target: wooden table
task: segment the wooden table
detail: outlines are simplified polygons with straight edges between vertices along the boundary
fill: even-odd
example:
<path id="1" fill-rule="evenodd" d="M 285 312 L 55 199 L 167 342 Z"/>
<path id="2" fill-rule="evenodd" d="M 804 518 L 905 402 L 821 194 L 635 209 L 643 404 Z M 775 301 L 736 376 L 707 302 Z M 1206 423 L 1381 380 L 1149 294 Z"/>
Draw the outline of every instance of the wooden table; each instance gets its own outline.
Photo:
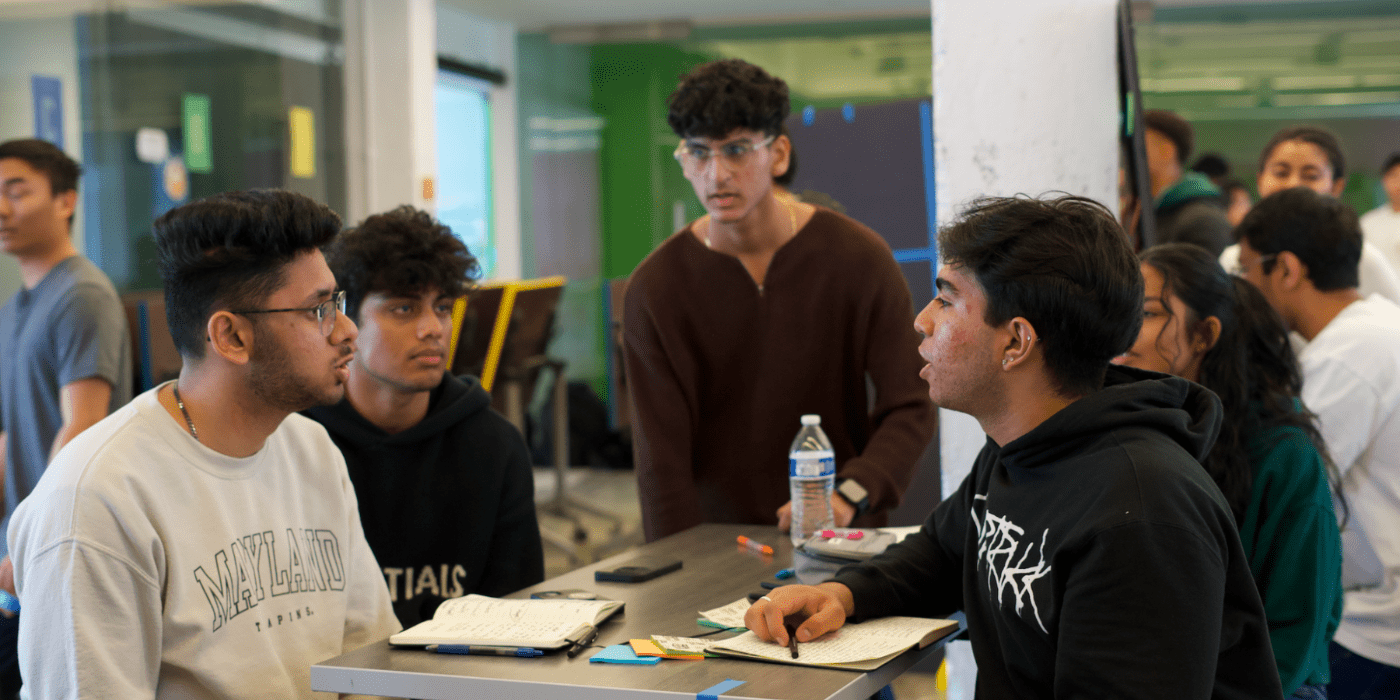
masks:
<path id="1" fill-rule="evenodd" d="M 561 652 L 534 659 L 444 655 L 413 648 L 393 648 L 384 640 L 311 667 L 312 690 L 438 700 L 461 698 L 508 698 L 520 700 L 690 698 L 728 679 L 746 681 L 723 696 L 793 700 L 831 699 L 865 700 L 941 646 L 948 638 L 924 649 L 908 651 L 875 671 L 866 673 L 814 667 L 714 658 L 697 661 L 663 660 L 655 666 L 592 664 L 587 659 L 601 649 L 591 647 L 570 660 Z M 600 647 L 655 635 L 692 636 L 709 630 L 696 624 L 698 612 L 723 606 L 743 597 L 781 569 L 795 567 L 802 583 L 817 583 L 837 567 L 794 552 L 786 535 L 771 527 L 705 524 L 547 581 L 508 597 L 525 598 L 533 591 L 577 588 L 595 592 L 601 597 L 625 601 L 625 610 L 602 623 L 595 644 Z M 593 571 L 612 568 L 638 556 L 682 559 L 683 569 L 646 582 L 633 584 L 594 582 Z M 736 537 L 742 534 L 774 547 L 774 556 L 764 557 L 737 547 Z"/>

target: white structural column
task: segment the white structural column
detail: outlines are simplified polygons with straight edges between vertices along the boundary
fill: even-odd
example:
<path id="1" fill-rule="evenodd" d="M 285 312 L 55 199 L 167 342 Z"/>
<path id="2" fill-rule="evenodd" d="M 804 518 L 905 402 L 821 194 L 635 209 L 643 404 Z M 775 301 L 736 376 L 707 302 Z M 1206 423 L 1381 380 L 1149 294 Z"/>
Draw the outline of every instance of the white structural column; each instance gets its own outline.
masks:
<path id="1" fill-rule="evenodd" d="M 434 93 L 437 67 L 436 36 L 436 6 L 434 0 L 345 0 L 345 105 L 347 144 L 349 213 L 352 222 L 406 203 L 430 211 L 436 210 L 431 183 L 436 174 Z"/>
<path id="2" fill-rule="evenodd" d="M 1061 191 L 1093 198 L 1116 210 L 1118 151 L 1116 2 L 1112 0 L 984 0 L 974 3 L 957 0 L 933 0 L 933 125 L 938 225 L 949 224 L 970 200 L 983 195 L 1006 196 Z M 986 437 L 975 422 L 965 415 L 944 410 L 940 412 L 941 469 L 945 496 L 960 484 Z"/>
<path id="3" fill-rule="evenodd" d="M 1116 210 L 1118 145 L 1116 1 L 1112 0 L 932 0 L 933 32 L 933 122 L 937 215 L 940 226 L 949 223 L 971 199 L 984 195 L 1004 196 L 1062 191 L 1093 198 Z M 968 415 L 940 409 L 940 463 L 945 497 L 962 482 L 987 437 Z M 971 699 L 976 669 L 966 644 L 949 645 L 949 700 Z"/>

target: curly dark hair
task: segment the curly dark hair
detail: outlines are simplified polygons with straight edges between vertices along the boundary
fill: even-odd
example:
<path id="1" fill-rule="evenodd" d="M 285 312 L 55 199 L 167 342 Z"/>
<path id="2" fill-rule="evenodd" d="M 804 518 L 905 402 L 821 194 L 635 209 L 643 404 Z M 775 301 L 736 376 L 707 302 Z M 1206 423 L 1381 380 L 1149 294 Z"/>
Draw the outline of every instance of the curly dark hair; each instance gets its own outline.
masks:
<path id="1" fill-rule="evenodd" d="M 1340 180 L 1346 176 L 1346 160 L 1338 137 L 1331 131 L 1319 126 L 1304 125 L 1284 128 L 1273 135 L 1262 151 L 1259 162 L 1259 173 L 1263 171 L 1274 151 L 1280 144 L 1290 141 L 1303 141 L 1315 145 L 1325 153 L 1331 166 L 1333 180 Z"/>
<path id="2" fill-rule="evenodd" d="M 1143 112 L 1143 125 L 1147 128 L 1158 132 L 1169 139 L 1175 146 L 1177 163 L 1184 165 L 1189 157 L 1194 147 L 1194 131 L 1190 123 L 1172 111 L 1160 109 L 1152 109 Z"/>
<path id="3" fill-rule="evenodd" d="M 1244 522 L 1255 475 L 1250 460 L 1249 437 L 1275 427 L 1294 427 L 1308 438 L 1321 456 L 1334 494 L 1340 498 L 1340 474 L 1328 454 L 1314 414 L 1301 405 L 1302 374 L 1284 322 L 1258 289 L 1244 279 L 1226 274 L 1213 254 L 1193 244 L 1169 243 L 1144 250 L 1139 259 L 1163 275 L 1163 296 L 1181 300 L 1188 310 L 1185 326 L 1190 327 L 1212 316 L 1221 322 L 1221 336 L 1202 358 L 1199 383 L 1219 396 L 1225 417 L 1218 437 L 1203 465 L 1226 497 L 1238 525 Z M 1167 314 L 1171 314 L 1171 306 L 1163 304 Z"/>
<path id="4" fill-rule="evenodd" d="M 347 229 L 327 249 L 327 260 L 340 288 L 346 292 L 346 314 L 358 322 L 361 304 L 369 293 L 378 292 L 396 295 L 415 295 L 433 287 L 452 297 L 465 294 L 480 274 L 478 261 L 448 227 L 428 213 L 408 205 L 403 205 L 390 211 L 368 217 L 359 226 Z"/>
<path id="5" fill-rule="evenodd" d="M 1062 396 L 1081 396 L 1101 389 L 1110 360 L 1131 348 L 1141 328 L 1144 284 L 1139 265 L 1127 237 L 1110 211 L 1096 201 L 1066 194 L 1055 199 L 987 198 L 976 200 L 953 224 L 939 232 L 939 249 L 947 264 L 964 266 L 973 273 L 987 296 L 986 322 L 995 326 L 1018 316 L 1028 319 L 1043 343 L 1046 365 Z"/>
<path id="6" fill-rule="evenodd" d="M 1330 196 L 1320 194 L 1306 187 L 1295 187 L 1277 192 L 1261 200 L 1246 215 L 1236 229 L 1236 236 L 1262 255 L 1276 254 L 1285 251 L 1293 253 L 1307 268 L 1307 277 L 1318 291 L 1331 291 L 1357 287 L 1359 283 L 1359 264 L 1362 253 L 1363 239 L 1358 216 L 1350 206 Z M 1261 267 L 1266 274 L 1271 272 L 1278 260 L 1265 260 Z"/>
<path id="7" fill-rule="evenodd" d="M 784 81 L 771 75 L 759 67 L 738 59 L 725 59 L 701 65 L 682 77 L 679 85 L 668 99 L 668 124 L 680 138 L 700 137 L 721 138 L 740 128 L 755 130 L 769 136 L 779 136 L 790 110 L 789 91 Z"/>
<path id="8" fill-rule="evenodd" d="M 282 190 L 268 189 L 220 193 L 173 209 L 155 221 L 153 227 L 160 272 L 163 279 L 168 324 L 177 350 L 186 360 L 204 357 L 205 326 L 213 311 L 228 308 L 255 308 L 285 283 L 285 268 L 300 253 L 323 247 L 339 233 L 341 222 L 336 212 L 304 195 Z"/>

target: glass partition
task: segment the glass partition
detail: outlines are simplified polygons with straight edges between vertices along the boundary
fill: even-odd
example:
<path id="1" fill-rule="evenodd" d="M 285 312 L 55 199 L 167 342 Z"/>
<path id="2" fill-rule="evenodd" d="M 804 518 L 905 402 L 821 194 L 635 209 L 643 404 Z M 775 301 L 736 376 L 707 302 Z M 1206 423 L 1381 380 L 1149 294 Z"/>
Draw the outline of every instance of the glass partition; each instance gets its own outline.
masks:
<path id="1" fill-rule="evenodd" d="M 0 139 L 38 136 L 56 141 L 83 166 L 74 236 L 81 249 L 108 274 L 120 291 L 159 288 L 149 224 L 154 218 L 180 203 L 225 190 L 274 187 L 302 192 L 344 214 L 347 207 L 343 115 L 341 0 L 265 0 L 245 3 L 16 2 L 0 6 L 0 56 L 13 71 L 0 85 L 6 99 L 0 109 Z M 34 104 L 52 104 L 48 127 L 30 117 Z M 0 266 L 0 298 L 8 297 L 15 277 Z"/>

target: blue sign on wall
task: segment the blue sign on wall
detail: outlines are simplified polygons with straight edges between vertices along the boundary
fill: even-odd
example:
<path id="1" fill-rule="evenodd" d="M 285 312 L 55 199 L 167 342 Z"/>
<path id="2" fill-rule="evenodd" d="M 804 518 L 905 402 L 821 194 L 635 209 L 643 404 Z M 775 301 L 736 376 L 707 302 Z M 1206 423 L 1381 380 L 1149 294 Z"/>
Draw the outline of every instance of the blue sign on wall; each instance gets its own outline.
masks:
<path id="1" fill-rule="evenodd" d="M 35 137 L 55 144 L 60 150 L 64 149 L 62 84 L 59 78 L 37 75 L 32 75 L 32 90 L 34 109 L 34 129 Z"/>

